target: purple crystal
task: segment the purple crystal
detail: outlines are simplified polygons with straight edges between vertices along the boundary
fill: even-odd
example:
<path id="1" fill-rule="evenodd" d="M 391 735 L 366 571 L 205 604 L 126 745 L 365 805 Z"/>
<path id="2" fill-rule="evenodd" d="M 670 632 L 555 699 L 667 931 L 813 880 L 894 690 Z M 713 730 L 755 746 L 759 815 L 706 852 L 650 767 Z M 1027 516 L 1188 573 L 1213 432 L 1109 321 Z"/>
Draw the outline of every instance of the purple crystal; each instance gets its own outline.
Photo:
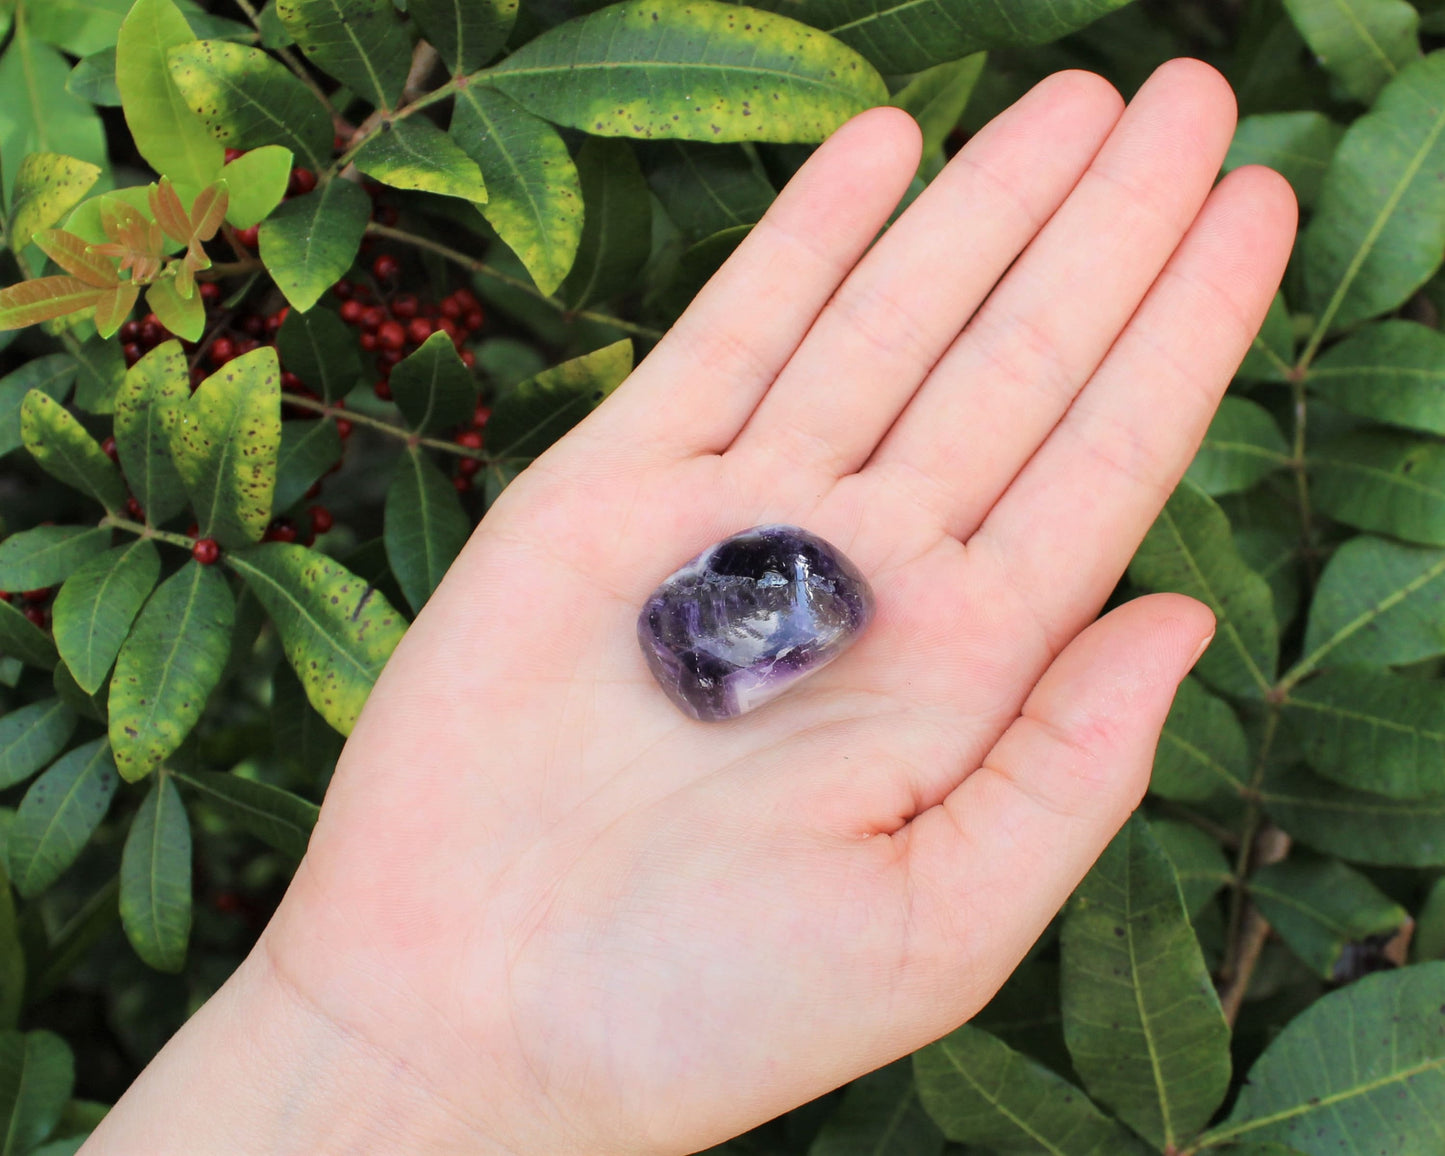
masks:
<path id="1" fill-rule="evenodd" d="M 811 533 L 793 526 L 769 525 L 747 530 L 713 545 L 666 579 L 646 601 L 638 621 L 638 634 L 647 663 L 668 697 L 689 716 L 706 722 L 730 718 L 755 709 L 836 658 L 860 635 L 873 616 L 874 600 L 866 579 L 840 551 Z"/>

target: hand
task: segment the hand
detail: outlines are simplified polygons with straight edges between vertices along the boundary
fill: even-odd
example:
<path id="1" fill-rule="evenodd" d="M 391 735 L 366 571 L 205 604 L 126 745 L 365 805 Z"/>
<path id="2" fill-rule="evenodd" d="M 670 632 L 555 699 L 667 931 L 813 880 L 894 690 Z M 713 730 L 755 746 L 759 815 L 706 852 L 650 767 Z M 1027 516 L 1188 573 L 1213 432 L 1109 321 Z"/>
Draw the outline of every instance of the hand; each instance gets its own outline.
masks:
<path id="1" fill-rule="evenodd" d="M 1264 313 L 1290 251 L 1295 211 L 1287 184 L 1267 169 L 1241 169 L 1210 190 L 1234 128 L 1231 92 L 1211 68 L 1185 60 L 1162 68 L 1128 107 L 1095 75 L 1055 75 L 981 132 L 870 250 L 918 164 L 918 133 L 907 115 L 882 107 L 856 118 L 821 147 L 690 310 L 620 390 L 504 493 L 396 652 L 347 746 L 298 877 L 256 953 L 141 1080 L 93 1142 L 122 1152 L 150 1106 L 200 1153 L 232 1116 L 257 1147 L 382 1150 L 538 1153 L 686 1153 L 713 1144 L 940 1036 L 976 1012 L 1001 984 L 1144 793 L 1155 742 L 1175 688 L 1212 632 L 1210 612 L 1180 595 L 1140 598 L 1092 622 L 1187 463 Z M 633 634 L 638 607 L 660 579 L 717 538 L 768 521 L 800 524 L 839 546 L 873 581 L 879 615 L 863 639 L 832 667 L 757 713 L 719 725 L 685 720 L 650 679 Z M 204 1061 L 232 1071 L 230 1099 L 176 1095 Z M 213 1057 L 222 1051 L 274 1062 L 258 1089 L 253 1065 Z M 260 1116 L 289 1111 L 273 1145 Z"/>

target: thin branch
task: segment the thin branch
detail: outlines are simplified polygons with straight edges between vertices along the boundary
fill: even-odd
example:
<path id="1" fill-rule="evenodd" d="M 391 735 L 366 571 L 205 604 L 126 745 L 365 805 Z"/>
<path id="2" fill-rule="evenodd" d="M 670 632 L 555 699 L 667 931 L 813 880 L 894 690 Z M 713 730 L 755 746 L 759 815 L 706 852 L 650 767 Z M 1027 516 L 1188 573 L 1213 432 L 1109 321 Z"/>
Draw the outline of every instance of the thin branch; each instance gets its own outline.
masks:
<path id="1" fill-rule="evenodd" d="M 373 222 L 367 225 L 367 232 L 432 252 L 472 272 L 513 288 L 555 309 L 565 317 L 597 322 L 649 340 L 659 340 L 665 335 L 661 331 L 593 310 L 570 310 L 560 301 L 543 293 L 529 282 L 502 272 L 478 259 L 422 236 Z"/>
<path id="2" fill-rule="evenodd" d="M 372 416 L 329 404 L 320 400 L 289 392 L 283 392 L 281 396 L 283 403 L 306 409 L 328 418 L 343 420 L 366 426 L 412 445 L 422 446 L 487 463 L 492 460 L 482 450 L 476 450 L 446 440 L 418 435 L 405 428 Z"/>
<path id="3" fill-rule="evenodd" d="M 1246 900 L 1246 909 L 1237 940 L 1231 946 L 1235 960 L 1231 972 L 1221 984 L 1219 994 L 1226 1020 L 1232 1028 L 1236 1021 L 1260 957 L 1271 931 L 1268 921 L 1253 902 Z M 1271 824 L 1262 828 L 1254 841 L 1252 870 L 1282 861 L 1288 854 L 1291 844 L 1289 836 Z"/>

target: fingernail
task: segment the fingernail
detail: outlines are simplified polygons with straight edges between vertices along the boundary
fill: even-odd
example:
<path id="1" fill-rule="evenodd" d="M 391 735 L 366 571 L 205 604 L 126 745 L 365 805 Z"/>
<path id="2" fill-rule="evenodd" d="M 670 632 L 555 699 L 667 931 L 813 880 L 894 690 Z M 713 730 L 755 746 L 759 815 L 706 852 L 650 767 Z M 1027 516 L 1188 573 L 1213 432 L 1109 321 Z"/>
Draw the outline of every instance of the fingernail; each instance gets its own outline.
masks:
<path id="1" fill-rule="evenodd" d="M 1209 647 L 1215 636 L 1215 632 L 1211 632 L 1199 645 L 1192 657 L 1187 668 L 1191 671 Z"/>

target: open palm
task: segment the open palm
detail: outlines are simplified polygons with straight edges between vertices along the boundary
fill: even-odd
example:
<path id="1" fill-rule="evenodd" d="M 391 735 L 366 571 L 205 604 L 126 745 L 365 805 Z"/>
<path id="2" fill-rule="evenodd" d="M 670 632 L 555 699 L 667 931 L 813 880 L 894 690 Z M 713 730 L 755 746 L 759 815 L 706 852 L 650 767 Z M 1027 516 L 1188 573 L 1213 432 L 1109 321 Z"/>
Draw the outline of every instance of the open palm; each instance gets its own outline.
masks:
<path id="1" fill-rule="evenodd" d="M 1155 740 L 1176 686 L 1212 629 L 1208 610 L 1181 596 L 1145 597 L 1091 624 L 1189 459 L 1274 290 L 1290 248 L 1295 209 L 1287 185 L 1268 170 L 1239 170 L 1210 191 L 1233 128 L 1232 96 L 1212 69 L 1184 60 L 1161 69 L 1129 107 L 1097 76 L 1053 76 L 980 133 L 874 245 L 918 163 L 917 131 L 903 113 L 880 108 L 855 119 L 821 148 L 659 347 L 600 409 L 528 470 L 494 507 L 392 659 L 347 746 L 302 870 L 262 943 L 263 964 L 306 1006 L 446 1107 L 461 1151 L 576 1153 L 690 1152 L 721 1140 L 942 1035 L 988 1001 L 1143 794 Z M 802 525 L 840 547 L 871 579 L 879 610 L 866 636 L 838 662 L 759 712 L 717 725 L 686 720 L 651 681 L 633 631 L 642 600 L 677 565 L 727 534 L 770 521 Z"/>

